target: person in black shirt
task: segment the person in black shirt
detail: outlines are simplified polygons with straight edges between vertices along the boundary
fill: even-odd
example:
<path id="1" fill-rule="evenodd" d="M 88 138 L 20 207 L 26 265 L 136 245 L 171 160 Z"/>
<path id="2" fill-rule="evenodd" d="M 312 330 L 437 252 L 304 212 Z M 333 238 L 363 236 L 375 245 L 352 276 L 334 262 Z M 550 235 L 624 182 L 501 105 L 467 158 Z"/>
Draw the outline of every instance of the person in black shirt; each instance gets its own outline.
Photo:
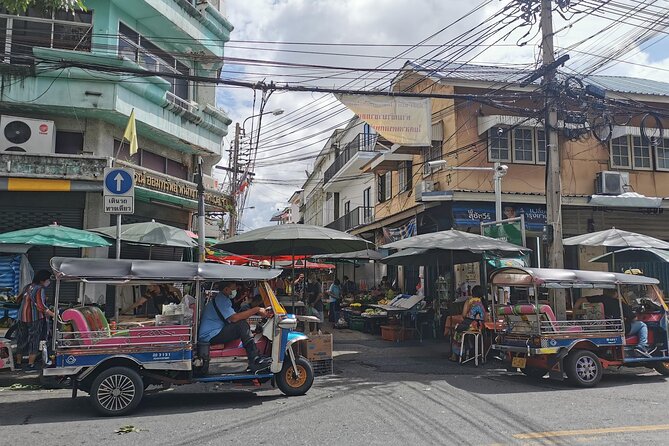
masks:
<path id="1" fill-rule="evenodd" d="M 584 302 L 597 303 L 602 303 L 604 307 L 604 311 L 606 319 L 623 319 L 625 326 L 625 332 L 627 336 L 633 336 L 638 335 L 639 341 L 635 349 L 636 352 L 645 357 L 651 357 L 652 351 L 648 351 L 648 327 L 644 322 L 637 320 L 636 316 L 630 307 L 623 301 L 619 300 L 617 289 L 605 289 L 602 295 L 596 296 L 582 297 L 576 301 L 574 308 L 580 308 Z M 622 318 L 620 310 L 622 302 Z"/>

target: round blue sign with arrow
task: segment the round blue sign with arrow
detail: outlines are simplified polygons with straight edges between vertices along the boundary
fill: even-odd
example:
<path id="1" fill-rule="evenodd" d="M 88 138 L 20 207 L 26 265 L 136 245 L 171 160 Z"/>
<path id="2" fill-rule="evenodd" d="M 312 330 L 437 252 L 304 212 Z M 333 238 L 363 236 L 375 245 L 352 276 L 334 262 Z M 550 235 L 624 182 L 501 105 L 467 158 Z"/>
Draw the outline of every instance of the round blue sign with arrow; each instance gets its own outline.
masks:
<path id="1" fill-rule="evenodd" d="M 114 195 L 125 195 L 130 192 L 134 185 L 134 179 L 130 172 L 125 169 L 116 168 L 114 169 L 110 169 L 105 172 L 105 177 L 104 182 L 106 193 Z"/>

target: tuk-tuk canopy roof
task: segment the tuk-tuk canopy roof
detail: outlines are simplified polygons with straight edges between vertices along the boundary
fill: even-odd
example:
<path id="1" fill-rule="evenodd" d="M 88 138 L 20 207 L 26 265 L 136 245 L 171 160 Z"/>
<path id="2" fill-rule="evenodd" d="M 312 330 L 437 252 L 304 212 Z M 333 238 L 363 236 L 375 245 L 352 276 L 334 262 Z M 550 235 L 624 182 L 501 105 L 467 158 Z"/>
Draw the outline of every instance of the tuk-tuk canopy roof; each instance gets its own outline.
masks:
<path id="1" fill-rule="evenodd" d="M 491 274 L 491 284 L 505 286 L 529 286 L 534 285 L 549 288 L 614 288 L 618 285 L 655 285 L 660 283 L 657 279 L 636 275 L 608 272 L 558 269 L 534 268 L 524 268 L 513 267 L 498 269 Z"/>
<path id="2" fill-rule="evenodd" d="M 215 281 L 224 280 L 237 281 L 270 280 L 280 275 L 282 271 L 277 269 L 262 269 L 257 267 L 237 266 L 218 264 L 168 261 L 85 258 L 75 258 L 55 257 L 51 259 L 51 267 L 56 277 L 62 280 L 72 281 L 76 280 L 99 281 L 168 281 L 172 282 L 201 280 L 206 281 Z"/>

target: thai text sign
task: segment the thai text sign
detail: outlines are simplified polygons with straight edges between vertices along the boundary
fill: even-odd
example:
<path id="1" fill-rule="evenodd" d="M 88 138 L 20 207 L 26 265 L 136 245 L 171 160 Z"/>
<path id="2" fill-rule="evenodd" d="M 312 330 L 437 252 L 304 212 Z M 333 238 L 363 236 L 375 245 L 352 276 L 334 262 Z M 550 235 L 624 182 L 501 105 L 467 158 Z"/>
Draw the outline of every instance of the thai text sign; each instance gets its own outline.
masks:
<path id="1" fill-rule="evenodd" d="M 432 137 L 431 132 L 431 104 L 430 99 L 424 99 L 382 96 L 354 95 L 341 94 L 336 97 L 362 120 L 366 122 L 379 134 L 392 143 L 404 146 L 430 146 Z"/>
<path id="2" fill-rule="evenodd" d="M 483 223 L 495 221 L 495 211 L 493 203 L 477 202 L 465 202 L 454 205 L 452 210 L 453 218 L 453 226 L 461 228 L 478 227 Z M 543 228 L 546 223 L 546 209 L 544 205 L 503 204 L 503 215 L 500 219 L 506 219 L 515 218 L 524 215 L 525 229 L 531 232 L 542 232 Z"/>

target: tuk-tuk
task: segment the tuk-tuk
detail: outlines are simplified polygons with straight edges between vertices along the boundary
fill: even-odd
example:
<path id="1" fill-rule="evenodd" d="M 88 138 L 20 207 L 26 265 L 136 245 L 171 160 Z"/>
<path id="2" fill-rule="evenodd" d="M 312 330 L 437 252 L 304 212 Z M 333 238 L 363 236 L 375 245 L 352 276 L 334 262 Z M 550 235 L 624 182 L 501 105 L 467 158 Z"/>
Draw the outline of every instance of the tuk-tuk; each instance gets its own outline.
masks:
<path id="1" fill-rule="evenodd" d="M 58 307 L 63 282 L 81 282 L 111 286 L 136 286 L 154 284 L 182 284 L 195 300 L 188 310 L 177 315 L 158 315 L 151 325 L 134 323 L 124 324 L 121 319 L 110 324 L 101 309 L 92 305 L 83 305 L 65 310 L 58 320 L 54 320 L 51 350 L 44 348 L 45 363 L 52 362 L 52 366 L 45 366 L 42 375 L 70 381 L 74 398 L 81 389 L 89 394 L 94 408 L 104 416 L 124 415 L 139 405 L 146 388 L 154 384 L 166 388 L 171 386 L 203 382 L 231 383 L 257 387 L 268 382 L 277 387 L 287 396 L 305 394 L 313 384 L 314 374 L 310 361 L 300 355 L 298 343 L 307 340 L 307 335 L 294 331 L 298 322 L 296 315 L 287 314 L 266 281 L 279 276 L 280 270 L 216 264 L 161 261 L 60 258 L 50 260 L 55 279 L 55 306 Z M 264 306 L 270 310 L 266 319 L 258 322 L 254 337 L 259 353 L 272 357 L 269 368 L 255 372 L 248 371 L 246 353 L 239 340 L 220 345 L 207 345 L 205 349 L 198 349 L 198 327 L 204 304 L 203 288 L 205 283 L 223 281 L 241 282 L 256 281 Z"/>
<path id="2" fill-rule="evenodd" d="M 658 287 L 658 280 L 644 276 L 618 273 L 534 268 L 502 268 L 491 273 L 491 281 L 496 296 L 502 296 L 505 291 L 510 291 L 511 301 L 497 306 L 495 314 L 504 321 L 503 329 L 497 333 L 492 348 L 504 353 L 510 370 L 520 369 L 526 376 L 538 378 L 549 374 L 550 378 L 563 380 L 565 375 L 572 384 L 582 387 L 593 387 L 600 381 L 605 368 L 622 366 L 655 368 L 661 375 L 669 376 L 669 358 L 668 354 L 669 336 L 667 327 L 668 309 Z M 623 316 L 630 311 L 624 311 L 625 304 L 633 313 L 633 317 L 646 325 L 648 332 L 648 349 L 639 354 L 637 347 L 640 337 L 630 335 Z M 558 320 L 548 298 L 551 289 L 565 289 L 567 302 L 572 303 L 565 320 Z M 612 319 L 611 304 L 605 310 L 601 294 L 614 296 L 613 308 L 619 307 Z"/>

